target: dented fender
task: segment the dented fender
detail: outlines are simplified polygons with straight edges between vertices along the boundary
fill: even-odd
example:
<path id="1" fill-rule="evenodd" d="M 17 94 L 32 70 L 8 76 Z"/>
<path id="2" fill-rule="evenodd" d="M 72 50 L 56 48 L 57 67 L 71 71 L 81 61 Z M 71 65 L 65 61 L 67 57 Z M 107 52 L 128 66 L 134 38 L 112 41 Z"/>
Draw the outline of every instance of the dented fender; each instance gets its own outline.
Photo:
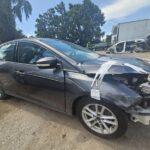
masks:
<path id="1" fill-rule="evenodd" d="M 133 106 L 137 104 L 141 103 L 143 97 L 141 96 L 135 91 L 131 89 L 127 86 L 121 83 L 114 81 L 104 81 L 101 86 L 101 99 L 102 99 L 111 103 L 125 110 L 128 109 Z"/>

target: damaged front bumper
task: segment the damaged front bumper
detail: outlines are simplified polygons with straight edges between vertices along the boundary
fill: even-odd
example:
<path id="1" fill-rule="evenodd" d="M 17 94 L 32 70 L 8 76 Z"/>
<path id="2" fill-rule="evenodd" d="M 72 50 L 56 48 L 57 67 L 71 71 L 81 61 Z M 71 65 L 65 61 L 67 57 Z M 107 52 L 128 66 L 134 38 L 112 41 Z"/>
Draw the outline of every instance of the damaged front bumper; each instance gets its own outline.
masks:
<path id="1" fill-rule="evenodd" d="M 126 113 L 130 113 L 131 115 L 131 117 L 130 117 L 133 122 L 139 122 L 145 125 L 150 125 L 150 107 L 146 108 L 144 108 L 140 106 L 136 106 L 136 107 Z"/>

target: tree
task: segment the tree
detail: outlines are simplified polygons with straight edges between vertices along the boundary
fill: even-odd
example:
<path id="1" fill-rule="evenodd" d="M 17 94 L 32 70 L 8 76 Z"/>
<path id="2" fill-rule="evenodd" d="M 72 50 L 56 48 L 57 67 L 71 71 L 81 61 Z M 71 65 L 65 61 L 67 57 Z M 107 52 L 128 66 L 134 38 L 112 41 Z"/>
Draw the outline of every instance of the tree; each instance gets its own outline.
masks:
<path id="1" fill-rule="evenodd" d="M 65 6 L 63 2 L 62 2 L 59 4 L 54 8 L 49 9 L 47 12 L 42 15 L 39 15 L 39 17 L 36 21 L 36 25 L 37 31 L 35 31 L 36 35 L 40 37 L 59 38 L 62 39 L 66 39 L 67 35 L 66 36 L 67 32 L 67 27 L 68 27 L 66 23 L 67 23 L 67 20 L 68 16 L 66 12 Z"/>
<path id="2" fill-rule="evenodd" d="M 97 6 L 89 0 L 84 0 L 82 4 L 69 4 L 69 8 L 67 11 L 63 2 L 62 2 L 55 7 L 54 8 L 50 8 L 48 11 L 41 15 L 40 14 L 38 18 L 36 21 L 36 35 L 39 37 L 57 38 L 70 41 L 76 43 L 77 43 L 85 47 L 87 43 L 90 42 L 94 41 L 95 39 L 99 39 L 100 42 L 100 37 L 104 34 L 101 30 L 101 26 L 105 23 L 104 19 L 104 15 L 101 11 L 98 6 Z"/>
<path id="3" fill-rule="evenodd" d="M 15 33 L 15 39 L 25 38 L 27 37 L 23 34 L 22 30 L 16 30 Z"/>
<path id="4" fill-rule="evenodd" d="M 22 21 L 22 15 L 24 12 L 26 19 L 28 19 L 32 12 L 32 7 L 30 3 L 28 2 L 30 1 L 24 0 L 11 0 L 12 8 L 12 9 L 14 16 L 18 18 L 21 23 Z"/>
<path id="5" fill-rule="evenodd" d="M 15 22 L 14 17 L 11 10 L 11 5 L 10 0 L 0 0 L 0 19 L 1 17 L 0 22 L 0 41 L 3 42 L 10 40 L 12 40 L 14 38 L 15 32 L 15 28 L 16 26 Z"/>
<path id="6" fill-rule="evenodd" d="M 3 42 L 4 42 L 15 39 L 16 38 L 20 38 L 24 37 L 24 36 L 21 30 L 16 30 L 15 16 L 16 17 L 18 17 L 21 22 L 22 20 L 22 16 L 23 12 L 25 13 L 26 17 L 27 20 L 29 16 L 30 15 L 32 10 L 31 6 L 27 0 L 0 0 L 0 19 L 1 17 L 0 24 L 0 41 Z"/>

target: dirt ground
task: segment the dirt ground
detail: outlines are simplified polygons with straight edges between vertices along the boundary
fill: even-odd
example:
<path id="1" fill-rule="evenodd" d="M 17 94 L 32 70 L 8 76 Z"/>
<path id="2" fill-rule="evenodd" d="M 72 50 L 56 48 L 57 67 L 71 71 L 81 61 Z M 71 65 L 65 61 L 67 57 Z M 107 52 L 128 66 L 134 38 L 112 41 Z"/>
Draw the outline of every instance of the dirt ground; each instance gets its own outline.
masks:
<path id="1" fill-rule="evenodd" d="M 99 150 L 150 150 L 150 126 L 145 126 L 141 124 L 137 124 L 131 123 L 129 124 L 129 128 L 125 136 L 119 139 L 115 140 L 106 140 L 97 137 L 93 135 L 83 128 L 82 126 L 76 118 L 61 114 L 44 108 L 31 103 L 26 102 L 16 98 L 12 98 L 6 101 L 0 101 L 0 150 L 92 150 L 90 149 Z M 145 53 L 146 54 L 137 54 L 143 58 L 150 58 L 150 53 L 149 55 Z"/>
<path id="2" fill-rule="evenodd" d="M 150 59 L 150 52 L 145 52 L 147 53 L 139 53 L 127 54 L 135 57 L 138 57 L 144 59 Z"/>

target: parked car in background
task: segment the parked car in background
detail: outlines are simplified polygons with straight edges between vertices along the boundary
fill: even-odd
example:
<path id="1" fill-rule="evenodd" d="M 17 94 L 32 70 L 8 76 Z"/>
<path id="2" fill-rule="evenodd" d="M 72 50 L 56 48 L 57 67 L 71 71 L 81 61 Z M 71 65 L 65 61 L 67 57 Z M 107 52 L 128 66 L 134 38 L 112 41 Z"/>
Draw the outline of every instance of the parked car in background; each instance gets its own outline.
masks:
<path id="1" fill-rule="evenodd" d="M 110 46 L 105 42 L 101 42 L 101 43 L 94 44 L 92 48 L 92 50 L 97 51 L 103 51 L 108 50 L 106 49 Z"/>
<path id="2" fill-rule="evenodd" d="M 120 53 L 129 53 L 138 52 L 142 52 L 146 51 L 146 44 L 144 39 L 140 39 L 138 40 L 124 41 L 117 43 L 113 45 L 109 48 L 107 49 L 106 53 L 115 53 L 113 54 Z"/>
<path id="3" fill-rule="evenodd" d="M 135 58 L 99 55 L 87 49 L 69 42 L 55 39 L 35 38 L 23 39 L 13 41 L 0 45 L 0 99 L 6 99 L 8 95 L 20 98 L 66 114 L 78 116 L 84 127 L 94 134 L 106 138 L 116 138 L 122 136 L 126 132 L 128 125 L 128 118 L 135 122 L 140 122 L 146 125 L 150 125 L 150 83 L 148 78 L 150 71 L 150 65 L 149 61 L 145 61 Z"/>

